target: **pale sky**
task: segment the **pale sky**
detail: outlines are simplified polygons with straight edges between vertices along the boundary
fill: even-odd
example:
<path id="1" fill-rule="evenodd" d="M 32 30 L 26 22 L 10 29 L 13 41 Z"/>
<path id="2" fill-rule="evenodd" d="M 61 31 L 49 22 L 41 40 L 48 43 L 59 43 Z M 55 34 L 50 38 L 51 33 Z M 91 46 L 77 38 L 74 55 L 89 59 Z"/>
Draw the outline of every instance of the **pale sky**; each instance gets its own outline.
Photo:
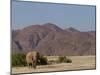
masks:
<path id="1" fill-rule="evenodd" d="M 65 28 L 72 27 L 77 29 L 81 31 L 94 31 L 95 29 L 95 11 L 96 7 L 95 6 L 83 5 L 77 5 L 63 4 L 47 3 L 42 3 L 32 2 L 12 1 L 12 28 L 15 29 L 20 29 L 30 25 L 40 24 L 49 23 L 47 22 L 52 23 L 53 23 L 60 27 L 64 29 Z"/>

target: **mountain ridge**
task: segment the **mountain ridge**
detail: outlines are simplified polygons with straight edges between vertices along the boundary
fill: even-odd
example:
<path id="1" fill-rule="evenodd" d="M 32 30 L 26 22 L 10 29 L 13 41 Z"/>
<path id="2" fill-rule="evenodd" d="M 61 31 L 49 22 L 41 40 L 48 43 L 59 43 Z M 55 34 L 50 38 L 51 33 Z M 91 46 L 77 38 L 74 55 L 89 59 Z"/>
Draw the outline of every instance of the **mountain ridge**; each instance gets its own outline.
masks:
<path id="1" fill-rule="evenodd" d="M 47 24 L 39 25 L 32 25 L 24 28 L 16 32 L 12 31 L 13 32 L 12 37 L 12 51 L 13 53 L 22 52 L 26 53 L 27 52 L 31 50 L 36 50 L 42 54 L 45 55 L 95 55 L 95 31 L 93 32 L 89 31 L 91 32 L 80 32 L 80 31 L 73 28 L 70 29 L 70 31 L 69 33 L 69 29 L 65 29 L 67 30 L 62 29 L 56 25 L 51 23 L 45 23 Z"/>

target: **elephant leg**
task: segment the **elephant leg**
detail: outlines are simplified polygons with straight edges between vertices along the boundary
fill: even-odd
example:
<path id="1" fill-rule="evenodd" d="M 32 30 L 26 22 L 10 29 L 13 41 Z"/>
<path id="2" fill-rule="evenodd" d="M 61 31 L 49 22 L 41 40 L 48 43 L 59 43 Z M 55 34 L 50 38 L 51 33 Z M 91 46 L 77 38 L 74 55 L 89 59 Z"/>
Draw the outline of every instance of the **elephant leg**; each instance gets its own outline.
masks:
<path id="1" fill-rule="evenodd" d="M 29 63 L 27 64 L 30 69 L 32 67 L 32 63 Z"/>
<path id="2" fill-rule="evenodd" d="M 30 68 L 32 68 L 33 63 L 30 63 Z"/>
<path id="3" fill-rule="evenodd" d="M 33 63 L 32 67 L 35 69 L 36 69 L 36 63 Z"/>
<path id="4" fill-rule="evenodd" d="M 31 64 L 27 63 L 28 68 L 31 66 L 29 65 Z"/>
<path id="5" fill-rule="evenodd" d="M 34 63 L 34 69 L 36 69 L 36 63 Z"/>

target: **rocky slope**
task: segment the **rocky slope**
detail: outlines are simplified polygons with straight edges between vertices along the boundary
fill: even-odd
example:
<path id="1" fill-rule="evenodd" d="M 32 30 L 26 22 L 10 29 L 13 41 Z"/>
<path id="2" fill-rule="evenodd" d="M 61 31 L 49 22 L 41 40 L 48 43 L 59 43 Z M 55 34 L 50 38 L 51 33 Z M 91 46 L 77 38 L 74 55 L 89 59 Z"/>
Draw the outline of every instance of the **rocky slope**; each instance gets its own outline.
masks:
<path id="1" fill-rule="evenodd" d="M 95 55 L 95 31 L 83 32 L 77 30 L 73 28 L 62 29 L 58 27 L 54 24 L 50 23 L 47 23 L 43 25 L 33 25 L 23 28 L 25 29 L 17 30 L 13 30 L 12 33 L 12 52 L 14 53 L 21 52 L 25 52 L 23 53 L 33 50 L 35 50 L 39 52 L 44 55 Z"/>

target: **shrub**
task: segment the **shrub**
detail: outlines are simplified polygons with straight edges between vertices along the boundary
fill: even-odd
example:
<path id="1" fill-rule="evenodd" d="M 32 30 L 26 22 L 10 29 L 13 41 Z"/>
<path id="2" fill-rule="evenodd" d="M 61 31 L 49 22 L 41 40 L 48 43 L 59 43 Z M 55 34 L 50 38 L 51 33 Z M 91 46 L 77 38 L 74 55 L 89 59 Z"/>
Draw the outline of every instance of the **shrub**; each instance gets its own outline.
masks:
<path id="1" fill-rule="evenodd" d="M 39 58 L 40 62 L 39 60 L 37 64 L 40 65 L 47 65 L 47 58 L 43 56 L 42 56 Z"/>
<path id="2" fill-rule="evenodd" d="M 22 53 L 15 53 L 17 54 L 12 54 L 12 63 L 11 63 L 13 67 L 16 66 L 26 66 L 27 65 L 26 60 L 26 55 Z M 37 65 L 47 65 L 47 58 L 43 56 L 42 56 L 38 59 L 41 60 L 37 62 Z"/>
<path id="3" fill-rule="evenodd" d="M 67 58 L 66 62 L 68 63 L 72 63 L 72 60 L 68 58 Z"/>
<path id="4" fill-rule="evenodd" d="M 59 56 L 57 62 L 60 63 L 64 62 L 69 63 L 73 62 L 72 61 L 71 59 L 67 58 L 65 57 L 67 56 Z"/>
<path id="5" fill-rule="evenodd" d="M 12 54 L 12 66 L 26 66 L 26 63 L 25 58 L 26 58 L 25 54 L 19 53 L 15 54 Z"/>

